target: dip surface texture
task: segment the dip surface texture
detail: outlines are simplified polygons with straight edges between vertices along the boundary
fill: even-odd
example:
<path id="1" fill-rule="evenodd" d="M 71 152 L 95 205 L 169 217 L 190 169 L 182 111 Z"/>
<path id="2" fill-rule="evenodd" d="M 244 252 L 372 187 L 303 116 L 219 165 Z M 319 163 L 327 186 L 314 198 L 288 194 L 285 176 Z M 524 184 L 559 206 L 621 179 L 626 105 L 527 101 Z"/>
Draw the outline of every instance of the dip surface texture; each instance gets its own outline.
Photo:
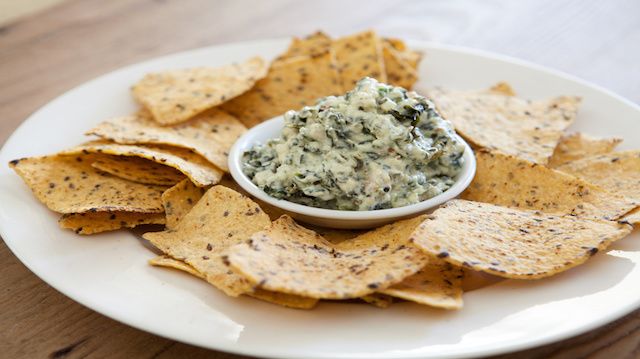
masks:
<path id="1" fill-rule="evenodd" d="M 330 96 L 322 99 L 314 106 L 307 106 L 298 111 L 288 111 L 284 116 L 285 125 L 281 137 L 253 147 L 243 155 L 243 171 L 257 186 L 273 197 L 315 207 L 344 210 L 373 210 L 400 207 L 420 202 L 444 192 L 454 184 L 454 178 L 461 171 L 465 147 L 455 134 L 452 125 L 438 114 L 433 103 L 414 92 L 380 83 L 370 77 L 358 81 L 355 89 L 342 96 Z"/>

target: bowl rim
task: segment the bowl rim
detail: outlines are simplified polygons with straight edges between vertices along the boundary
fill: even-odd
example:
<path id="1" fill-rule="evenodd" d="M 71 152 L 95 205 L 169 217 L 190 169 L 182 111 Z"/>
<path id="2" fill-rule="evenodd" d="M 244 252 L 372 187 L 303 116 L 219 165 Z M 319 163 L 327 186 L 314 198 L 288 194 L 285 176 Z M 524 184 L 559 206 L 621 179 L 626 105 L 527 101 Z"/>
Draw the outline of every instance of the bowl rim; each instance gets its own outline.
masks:
<path id="1" fill-rule="evenodd" d="M 360 211 L 338 210 L 313 207 L 275 198 L 269 195 L 253 183 L 242 170 L 242 157 L 246 149 L 259 142 L 254 139 L 261 133 L 272 133 L 274 127 L 284 127 L 284 119 L 282 115 L 263 122 L 251 128 L 236 140 L 229 153 L 228 160 L 228 166 L 232 177 L 243 189 L 256 198 L 286 211 L 310 217 L 339 220 L 378 220 L 412 216 L 410 215 L 423 213 L 456 197 L 466 189 L 474 178 L 476 170 L 476 162 L 473 150 L 469 144 L 460 136 L 456 133 L 457 137 L 465 147 L 463 157 L 465 161 L 463 168 L 455 182 L 448 190 L 429 199 L 413 204 L 401 207 L 377 210 Z"/>

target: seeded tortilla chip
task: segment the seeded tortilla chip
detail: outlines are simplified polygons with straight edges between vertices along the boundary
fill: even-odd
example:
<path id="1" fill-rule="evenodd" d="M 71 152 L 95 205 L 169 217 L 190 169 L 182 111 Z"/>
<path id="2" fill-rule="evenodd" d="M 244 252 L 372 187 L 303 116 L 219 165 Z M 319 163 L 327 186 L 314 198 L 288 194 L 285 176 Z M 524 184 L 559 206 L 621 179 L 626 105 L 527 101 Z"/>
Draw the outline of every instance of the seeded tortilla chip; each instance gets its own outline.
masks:
<path id="1" fill-rule="evenodd" d="M 376 307 L 381 308 L 386 308 L 390 306 L 393 302 L 393 297 L 384 294 L 376 293 L 371 294 L 360 297 L 361 300 Z"/>
<path id="2" fill-rule="evenodd" d="M 149 181 L 153 178 L 159 179 L 170 170 L 177 170 L 186 176 L 199 186 L 203 187 L 219 183 L 224 173 L 200 156 L 187 149 L 167 146 L 152 146 L 124 145 L 102 141 L 92 141 L 60 153 L 71 155 L 85 153 L 91 153 L 120 156 L 122 161 L 126 161 L 127 157 L 144 159 L 144 161 L 153 161 L 138 169 L 132 168 L 123 169 L 113 174 L 131 180 L 140 179 L 136 182 L 146 183 L 142 179 Z M 185 177 L 178 173 L 173 175 L 165 184 L 174 185 Z M 97 157 L 93 167 L 101 168 L 100 162 L 107 157 Z M 121 172 L 128 169 L 132 171 L 128 173 Z M 153 166 L 157 163 L 163 166 Z"/>
<path id="3" fill-rule="evenodd" d="M 640 208 L 636 208 L 636 209 L 624 215 L 621 219 L 621 221 L 625 221 L 633 225 L 635 225 L 640 224 Z"/>
<path id="4" fill-rule="evenodd" d="M 29 187 L 37 198 L 51 210 L 60 213 L 76 213 L 110 211 L 116 211 L 150 213 L 164 213 L 160 197 L 165 187 L 132 182 L 100 172 L 90 165 L 97 159 L 95 155 L 79 155 L 75 156 L 53 155 L 52 156 L 34 157 L 11 161 L 10 165 Z"/>
<path id="5" fill-rule="evenodd" d="M 171 268 L 182 271 L 202 279 L 204 279 L 204 276 L 194 268 L 188 264 L 182 261 L 178 260 L 166 255 L 162 255 L 151 259 L 147 262 L 151 265 L 160 267 Z"/>
<path id="6" fill-rule="evenodd" d="M 507 83 L 505 82 L 501 82 L 496 84 L 489 89 L 489 91 L 500 95 L 509 96 L 516 96 L 515 90 Z"/>
<path id="7" fill-rule="evenodd" d="M 573 216 L 544 214 L 538 211 L 526 211 L 483 203 L 460 200 L 453 200 L 437 210 L 417 228 L 414 234 L 416 245 L 426 252 L 453 264 L 470 268 L 507 278 L 532 279 L 548 277 L 564 271 L 583 263 L 597 252 L 606 248 L 613 242 L 629 234 L 632 226 L 609 221 L 581 218 Z"/>
<path id="8" fill-rule="evenodd" d="M 617 194 L 609 192 L 597 186 L 575 177 L 549 168 L 507 155 L 485 151 L 475 151 L 477 166 L 475 177 L 470 185 L 461 196 L 464 199 L 523 209 L 538 210 L 548 213 L 572 214 L 582 216 L 609 219 L 616 219 L 636 206 L 635 202 Z"/>
<path id="9" fill-rule="evenodd" d="M 209 67 L 204 67 L 167 71 L 149 74 L 133 86 L 133 96 L 151 112 L 153 120 L 162 125 L 171 125 L 183 122 L 199 114 L 247 91 L 254 85 L 256 81 L 264 77 L 268 66 L 264 60 L 258 57 L 254 57 L 242 63 L 227 65 L 215 68 Z"/>
<path id="10" fill-rule="evenodd" d="M 224 112 L 214 109 L 181 124 L 170 126 L 160 126 L 150 119 L 148 112 L 141 110 L 138 114 L 106 120 L 86 133 L 111 140 L 121 144 L 160 144 L 189 149 L 205 158 L 211 163 L 224 171 L 228 171 L 227 159 L 229 150 L 237 139 L 247 130 L 235 117 Z M 189 161 L 201 164 L 202 161 L 196 161 L 190 157 Z"/>
<path id="11" fill-rule="evenodd" d="M 298 225 L 289 216 L 284 216 L 273 223 L 268 229 L 254 234 L 248 242 L 236 246 L 230 249 L 228 258 L 232 267 L 257 286 L 267 290 L 321 299 L 340 299 L 355 298 L 370 294 L 398 283 L 424 266 L 429 259 L 411 244 L 410 236 L 415 227 L 424 219 L 421 217 L 397 222 L 366 233 L 353 239 L 334 245 L 316 233 Z"/>
<path id="12" fill-rule="evenodd" d="M 318 300 L 316 299 L 308 298 L 280 293 L 272 292 L 260 289 L 256 289 L 253 293 L 245 293 L 254 298 L 262 300 L 271 303 L 291 308 L 300 309 L 311 309 L 317 304 Z M 184 271 L 201 279 L 205 279 L 203 275 L 194 268 L 188 264 L 165 255 L 150 259 L 148 263 L 154 266 L 166 267 Z"/>
<path id="13" fill-rule="evenodd" d="M 174 229 L 182 219 L 193 207 L 198 202 L 205 192 L 203 188 L 195 186 L 190 180 L 186 179 L 165 191 L 162 195 L 162 201 L 165 209 L 166 221 L 166 225 L 167 229 Z"/>
<path id="14" fill-rule="evenodd" d="M 431 259 L 429 263 L 419 271 L 413 275 L 406 278 L 400 283 L 381 291 L 381 293 L 429 306 L 446 309 L 459 309 L 463 307 L 462 292 L 462 283 L 463 273 L 462 268 L 453 265 L 440 260 Z"/>
<path id="15" fill-rule="evenodd" d="M 366 31 L 340 38 L 333 42 L 332 47 L 335 52 L 337 63 L 339 67 L 343 86 L 343 92 L 351 90 L 359 80 L 365 77 L 372 77 L 383 83 L 387 82 L 382 50 L 382 43 L 374 31 Z"/>
<path id="16" fill-rule="evenodd" d="M 253 286 L 243 278 L 235 273 L 227 264 L 225 257 L 227 249 L 232 246 L 247 241 L 252 234 L 261 230 L 270 224 L 268 216 L 249 198 L 223 186 L 213 186 L 183 218 L 174 229 L 161 232 L 146 233 L 142 237 L 148 240 L 156 247 L 166 254 L 178 260 L 182 260 L 204 275 L 207 281 L 230 296 L 236 296 L 253 291 Z"/>
<path id="17" fill-rule="evenodd" d="M 624 196 L 640 203 L 640 149 L 620 152 L 613 152 L 570 162 L 558 167 L 557 170 L 576 176 L 610 191 Z"/>
<path id="18" fill-rule="evenodd" d="M 383 48 L 383 55 L 387 80 L 389 84 L 402 87 L 406 89 L 411 89 L 416 81 L 418 80 L 418 76 L 416 70 L 403 60 L 397 52 L 387 44 Z"/>
<path id="19" fill-rule="evenodd" d="M 562 137 L 549 161 L 549 167 L 555 168 L 565 163 L 588 157 L 609 153 L 613 151 L 617 145 L 621 143 L 623 139 L 617 138 L 596 138 L 580 133 L 576 133 Z"/>
<path id="20" fill-rule="evenodd" d="M 258 82 L 251 90 L 221 106 L 222 109 L 237 117 L 240 121 L 248 127 L 254 126 L 266 120 L 283 114 L 289 110 L 297 110 L 307 105 L 313 105 L 318 98 L 341 93 L 342 89 L 332 52 L 327 52 L 322 55 L 299 57 L 276 63 L 271 67 L 266 77 Z"/>
<path id="21" fill-rule="evenodd" d="M 324 54 L 330 49 L 332 41 L 328 35 L 320 31 L 319 31 L 302 39 L 298 38 L 293 38 L 286 52 L 279 57 L 276 61 L 284 60 L 300 56 L 315 56 Z"/>
<path id="22" fill-rule="evenodd" d="M 163 165 L 141 158 L 135 157 L 113 156 L 102 156 L 91 164 L 93 167 L 101 171 L 131 181 L 146 184 L 150 184 L 170 186 L 175 184 L 186 177 L 174 168 Z"/>
<path id="23" fill-rule="evenodd" d="M 551 156 L 564 131 L 575 119 L 580 99 L 576 97 L 559 97 L 542 101 L 530 101 L 512 96 L 507 96 L 493 91 L 457 92 L 448 92 L 440 90 L 433 90 L 428 95 L 432 98 L 443 117 L 447 119 L 453 123 L 458 133 L 474 145 L 479 147 L 496 150 L 537 163 L 546 164 Z"/>
<path id="24" fill-rule="evenodd" d="M 160 213 L 143 213 L 121 212 L 87 212 L 85 213 L 71 213 L 65 214 L 60 218 L 58 222 L 61 228 L 70 229 L 74 231 L 78 234 L 87 235 L 116 230 L 123 228 L 133 228 L 139 225 L 150 224 L 165 224 L 164 214 Z"/>
<path id="25" fill-rule="evenodd" d="M 415 70 L 417 70 L 423 55 L 420 51 L 416 51 L 408 48 L 402 40 L 394 38 L 383 38 L 383 44 L 387 45 L 394 49 L 402 60 L 411 66 Z"/>

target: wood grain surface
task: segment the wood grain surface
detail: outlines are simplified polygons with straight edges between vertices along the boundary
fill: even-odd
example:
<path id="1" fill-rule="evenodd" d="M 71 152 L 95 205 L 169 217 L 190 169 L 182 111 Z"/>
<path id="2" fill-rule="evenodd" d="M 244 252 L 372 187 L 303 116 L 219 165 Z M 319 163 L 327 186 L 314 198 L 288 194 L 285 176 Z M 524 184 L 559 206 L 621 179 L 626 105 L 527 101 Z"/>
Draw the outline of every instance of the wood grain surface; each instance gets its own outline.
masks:
<path id="1" fill-rule="evenodd" d="M 274 0 L 270 1 L 171 0 L 78 0 L 69 1 L 40 13 L 0 27 L 0 144 L 31 113 L 61 93 L 96 76 L 127 64 L 186 49 L 229 42 L 307 34 L 320 28 L 334 35 L 348 34 L 366 28 L 374 28 L 385 35 L 462 45 L 503 53 L 565 71 L 610 89 L 638 103 L 640 99 L 640 0 L 596 1 L 512 1 L 508 0 L 398 1 L 326 1 Z M 148 334 L 111 320 L 72 301 L 45 284 L 21 264 L 2 241 L 0 250 L 0 358 L 19 358 L 235 358 L 239 356 L 205 350 Z M 500 358 L 640 358 L 640 310 L 599 329 L 562 342 L 507 355 Z"/>

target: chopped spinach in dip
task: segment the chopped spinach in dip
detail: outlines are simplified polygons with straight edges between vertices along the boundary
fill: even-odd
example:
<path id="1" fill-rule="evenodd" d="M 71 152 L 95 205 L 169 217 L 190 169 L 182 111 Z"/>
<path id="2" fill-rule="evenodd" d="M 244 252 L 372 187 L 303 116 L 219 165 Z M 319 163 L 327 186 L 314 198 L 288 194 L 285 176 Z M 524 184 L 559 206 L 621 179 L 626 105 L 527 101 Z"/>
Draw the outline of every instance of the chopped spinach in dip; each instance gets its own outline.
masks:
<path id="1" fill-rule="evenodd" d="M 253 147 L 243 154 L 243 171 L 260 188 L 273 197 L 315 207 L 344 210 L 373 210 L 400 207 L 416 203 L 438 195 L 451 187 L 463 164 L 464 145 L 456 138 L 452 125 L 437 113 L 433 104 L 423 97 L 399 87 L 387 85 L 370 78 L 364 78 L 358 82 L 355 89 L 342 96 L 330 96 L 319 100 L 318 105 L 305 107 L 298 111 L 288 111 L 284 116 L 285 125 L 281 137 Z"/>

